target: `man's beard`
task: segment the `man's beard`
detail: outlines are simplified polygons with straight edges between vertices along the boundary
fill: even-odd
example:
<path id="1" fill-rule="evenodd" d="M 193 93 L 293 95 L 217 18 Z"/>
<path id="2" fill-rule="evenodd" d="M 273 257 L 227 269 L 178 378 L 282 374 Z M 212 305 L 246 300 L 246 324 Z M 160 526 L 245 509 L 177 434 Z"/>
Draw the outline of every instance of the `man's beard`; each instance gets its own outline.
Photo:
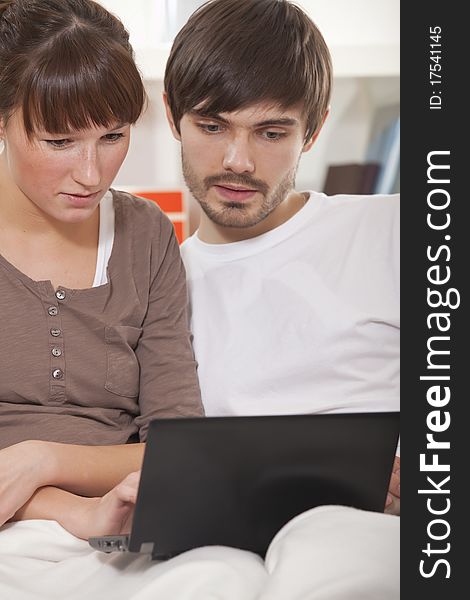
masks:
<path id="1" fill-rule="evenodd" d="M 297 166 L 284 177 L 274 190 L 270 190 L 268 185 L 264 182 L 244 174 L 237 174 L 228 172 L 220 175 L 209 176 L 200 181 L 185 158 L 184 152 L 182 152 L 182 166 L 184 178 L 187 186 L 191 193 L 198 202 L 209 219 L 217 225 L 226 227 L 241 228 L 253 227 L 258 224 L 271 214 L 282 202 L 294 187 Z M 262 195 L 262 202 L 250 207 L 251 201 L 240 202 L 225 200 L 219 200 L 215 206 L 206 200 L 207 194 L 213 185 L 234 184 L 240 186 L 246 186 L 247 189 L 256 190 Z"/>

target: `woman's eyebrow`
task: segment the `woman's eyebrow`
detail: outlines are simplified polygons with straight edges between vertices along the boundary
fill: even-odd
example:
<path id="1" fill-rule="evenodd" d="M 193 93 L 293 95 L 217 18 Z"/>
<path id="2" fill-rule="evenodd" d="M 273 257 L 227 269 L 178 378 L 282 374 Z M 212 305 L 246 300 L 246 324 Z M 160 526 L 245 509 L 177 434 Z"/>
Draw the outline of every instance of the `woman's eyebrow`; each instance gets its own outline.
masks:
<path id="1" fill-rule="evenodd" d="M 108 131 L 114 131 L 122 128 L 128 125 L 128 123 L 120 123 Z"/>

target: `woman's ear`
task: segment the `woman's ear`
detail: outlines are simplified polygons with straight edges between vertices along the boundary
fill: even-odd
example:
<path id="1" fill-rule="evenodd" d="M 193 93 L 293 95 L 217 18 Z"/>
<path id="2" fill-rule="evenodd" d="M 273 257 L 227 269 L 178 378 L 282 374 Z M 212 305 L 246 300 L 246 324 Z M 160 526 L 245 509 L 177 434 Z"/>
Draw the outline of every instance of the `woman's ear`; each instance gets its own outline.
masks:
<path id="1" fill-rule="evenodd" d="M 181 137 L 177 127 L 176 127 L 174 119 L 168 102 L 168 98 L 166 92 L 163 92 L 163 101 L 165 108 L 167 119 L 174 137 L 177 141 L 181 141 Z"/>

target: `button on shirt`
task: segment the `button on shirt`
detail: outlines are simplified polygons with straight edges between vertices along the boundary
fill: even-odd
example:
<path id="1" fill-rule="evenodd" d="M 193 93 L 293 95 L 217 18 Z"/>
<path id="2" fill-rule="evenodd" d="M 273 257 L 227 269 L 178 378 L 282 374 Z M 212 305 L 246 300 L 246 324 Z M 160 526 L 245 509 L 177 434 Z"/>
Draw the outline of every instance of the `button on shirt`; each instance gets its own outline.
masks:
<path id="1" fill-rule="evenodd" d="M 63 377 L 63 371 L 60 369 L 55 369 L 52 373 L 52 377 L 55 379 L 62 379 Z"/>

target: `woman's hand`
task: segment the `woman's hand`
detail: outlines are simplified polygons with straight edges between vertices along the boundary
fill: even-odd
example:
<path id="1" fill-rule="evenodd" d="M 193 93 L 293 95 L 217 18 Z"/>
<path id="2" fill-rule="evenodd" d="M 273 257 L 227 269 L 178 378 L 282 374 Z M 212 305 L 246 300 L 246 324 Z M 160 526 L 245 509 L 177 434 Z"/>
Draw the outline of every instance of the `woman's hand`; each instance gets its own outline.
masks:
<path id="1" fill-rule="evenodd" d="M 83 498 L 75 496 L 76 502 L 75 510 L 70 510 L 64 513 L 64 518 L 60 520 L 61 525 L 76 536 L 85 539 L 95 536 L 125 534 L 130 533 L 140 477 L 140 471 L 129 474 L 122 482 L 101 498 Z"/>
<path id="2" fill-rule="evenodd" d="M 389 490 L 386 501 L 385 512 L 391 514 L 400 515 L 400 457 L 396 456 L 393 467 L 389 486 Z"/>
<path id="3" fill-rule="evenodd" d="M 9 520 L 36 519 L 50 519 L 57 520 L 70 530 L 70 526 L 64 525 L 72 523 L 71 527 L 77 530 L 77 523 L 68 517 L 68 504 L 82 514 L 101 502 L 103 496 L 113 489 L 113 499 L 119 498 L 115 490 L 128 474 L 137 471 L 141 466 L 145 444 L 125 444 L 109 446 L 85 446 L 43 441 L 25 441 L 0 450 L 0 525 Z"/>
<path id="4" fill-rule="evenodd" d="M 0 526 L 13 517 L 18 510 L 30 499 L 38 488 L 50 483 L 53 460 L 49 454 L 47 442 L 27 440 L 0 450 Z"/>

